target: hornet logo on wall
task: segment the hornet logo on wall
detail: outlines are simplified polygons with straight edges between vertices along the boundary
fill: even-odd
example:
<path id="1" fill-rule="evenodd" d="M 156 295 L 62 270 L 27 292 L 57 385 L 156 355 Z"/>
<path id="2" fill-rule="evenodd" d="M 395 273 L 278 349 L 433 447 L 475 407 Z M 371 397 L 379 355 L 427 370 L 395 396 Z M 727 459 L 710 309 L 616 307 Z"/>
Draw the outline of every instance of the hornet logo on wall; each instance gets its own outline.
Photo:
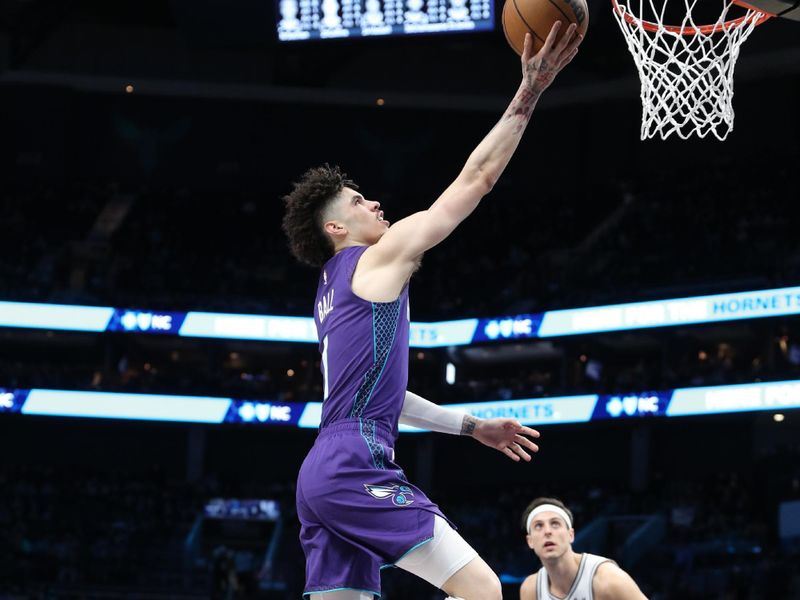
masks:
<path id="1" fill-rule="evenodd" d="M 391 497 L 393 503 L 397 506 L 407 506 L 413 503 L 413 499 L 414 493 L 411 488 L 405 485 L 399 485 L 385 486 L 364 484 L 365 489 L 369 494 L 378 499 L 385 499 Z"/>

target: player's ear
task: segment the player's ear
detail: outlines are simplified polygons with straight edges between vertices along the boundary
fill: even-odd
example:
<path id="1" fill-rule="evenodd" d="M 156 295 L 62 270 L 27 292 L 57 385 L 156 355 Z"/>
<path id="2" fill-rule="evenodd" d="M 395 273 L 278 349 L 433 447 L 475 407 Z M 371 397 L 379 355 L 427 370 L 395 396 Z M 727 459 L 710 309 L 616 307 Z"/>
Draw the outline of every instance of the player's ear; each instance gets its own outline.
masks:
<path id="1" fill-rule="evenodd" d="M 323 230 L 327 234 L 332 237 L 334 242 L 344 238 L 348 233 L 345 216 L 342 209 L 345 205 L 344 200 L 340 194 L 337 198 L 330 202 L 324 209 L 322 213 Z"/>
<path id="2" fill-rule="evenodd" d="M 570 536 L 570 543 L 574 543 L 575 537 L 575 532 L 574 528 L 570 528 L 569 532 Z"/>
<path id="3" fill-rule="evenodd" d="M 532 550 L 534 549 L 534 545 L 533 542 L 532 537 L 528 532 L 525 537 L 528 547 Z"/>
<path id="4" fill-rule="evenodd" d="M 323 226 L 324 231 L 334 239 L 334 241 L 342 239 L 346 236 L 348 232 L 346 227 L 341 221 L 335 220 L 329 220 L 324 223 Z"/>

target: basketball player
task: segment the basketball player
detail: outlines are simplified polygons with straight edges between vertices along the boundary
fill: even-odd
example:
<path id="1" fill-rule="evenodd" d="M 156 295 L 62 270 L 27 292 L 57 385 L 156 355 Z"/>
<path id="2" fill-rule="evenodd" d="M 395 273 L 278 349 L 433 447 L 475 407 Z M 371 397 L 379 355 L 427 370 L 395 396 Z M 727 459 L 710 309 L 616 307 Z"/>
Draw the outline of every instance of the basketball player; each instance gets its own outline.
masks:
<path id="1" fill-rule="evenodd" d="M 301 526 L 301 541 L 306 557 L 306 595 L 313 600 L 367 600 L 380 595 L 380 569 L 389 566 L 404 568 L 453 596 L 469 600 L 500 600 L 502 590 L 497 576 L 453 528 L 436 505 L 408 480 L 393 459 L 399 421 L 441 432 L 468 435 L 516 460 L 528 460 L 538 448 L 529 438 L 539 434 L 511 419 L 481 420 L 440 407 L 406 391 L 409 348 L 408 283 L 423 254 L 446 238 L 477 206 L 499 178 L 518 145 L 540 95 L 576 53 L 581 39 L 572 24 L 556 42 L 561 24 L 555 24 L 540 52 L 533 56 L 531 36 L 526 37 L 522 59 L 523 83 L 499 122 L 471 154 L 459 176 L 430 207 L 390 226 L 379 203 L 360 194 L 356 185 L 337 168 L 327 166 L 309 170 L 284 199 L 287 207 L 283 223 L 293 254 L 303 262 L 321 267 L 314 316 L 321 346 L 324 398 L 319 436 L 300 469 L 297 485 L 297 508 Z"/>
<path id="2" fill-rule="evenodd" d="M 577 554 L 571 549 L 574 539 L 573 514 L 561 501 L 554 498 L 537 498 L 527 508 L 523 516 L 527 543 L 544 565 L 536 574 L 531 575 L 522 583 L 519 600 L 647 600 L 633 579 L 612 560 L 587 553 Z"/>

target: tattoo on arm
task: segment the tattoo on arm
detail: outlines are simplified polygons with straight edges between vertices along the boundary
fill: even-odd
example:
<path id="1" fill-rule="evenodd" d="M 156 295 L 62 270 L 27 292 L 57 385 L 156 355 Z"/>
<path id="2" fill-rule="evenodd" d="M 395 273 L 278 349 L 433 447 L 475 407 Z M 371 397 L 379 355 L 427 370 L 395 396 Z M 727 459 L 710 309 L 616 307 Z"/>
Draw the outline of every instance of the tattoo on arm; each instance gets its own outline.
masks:
<path id="1" fill-rule="evenodd" d="M 465 415 L 462 422 L 461 435 L 471 436 L 473 433 L 477 424 L 477 419 L 470 415 Z"/>
<path id="2" fill-rule="evenodd" d="M 542 59 L 536 74 L 535 83 L 543 89 L 547 87 L 553 80 L 555 76 L 555 69 L 546 59 Z"/>
<path id="3" fill-rule="evenodd" d="M 504 119 L 518 119 L 514 133 L 519 133 L 527 125 L 540 94 L 529 89 L 525 89 L 520 92 L 509 107 L 504 116 Z"/>

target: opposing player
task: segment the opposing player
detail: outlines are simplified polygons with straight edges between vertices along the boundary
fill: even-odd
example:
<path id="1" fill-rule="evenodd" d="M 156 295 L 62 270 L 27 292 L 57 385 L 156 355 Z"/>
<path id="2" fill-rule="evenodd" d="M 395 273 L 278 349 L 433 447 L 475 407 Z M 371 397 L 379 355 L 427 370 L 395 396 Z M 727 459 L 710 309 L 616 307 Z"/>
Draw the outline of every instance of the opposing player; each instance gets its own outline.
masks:
<path id="1" fill-rule="evenodd" d="M 612 560 L 587 553 L 577 554 L 571 549 L 575 534 L 572 513 L 560 500 L 553 498 L 537 498 L 527 508 L 523 516 L 527 543 L 543 564 L 539 572 L 530 576 L 522 583 L 519 600 L 646 600 L 633 579 Z"/>
<path id="2" fill-rule="evenodd" d="M 284 225 L 293 254 L 303 262 L 322 267 L 316 299 L 315 316 L 322 358 L 324 398 L 319 436 L 300 469 L 297 487 L 297 508 L 301 526 L 301 541 L 306 557 L 306 594 L 314 600 L 365 600 L 380 594 L 380 569 L 395 564 L 455 596 L 470 600 L 495 600 L 502 597 L 498 578 L 419 488 L 408 482 L 401 468 L 394 461 L 394 445 L 400 421 L 438 431 L 470 435 L 519 462 L 539 449 L 529 438 L 539 434 L 511 419 L 480 420 L 441 408 L 407 391 L 409 327 L 408 283 L 424 252 L 441 242 L 470 214 L 498 180 L 519 143 L 539 97 L 562 68 L 574 58 L 581 40 L 571 25 L 557 43 L 560 22 L 553 27 L 542 50 L 533 56 L 531 36 L 526 37 L 522 84 L 502 118 L 470 156 L 459 176 L 429 208 L 390 225 L 377 201 L 366 198 L 338 168 L 322 167 L 308 171 L 287 197 Z"/>

